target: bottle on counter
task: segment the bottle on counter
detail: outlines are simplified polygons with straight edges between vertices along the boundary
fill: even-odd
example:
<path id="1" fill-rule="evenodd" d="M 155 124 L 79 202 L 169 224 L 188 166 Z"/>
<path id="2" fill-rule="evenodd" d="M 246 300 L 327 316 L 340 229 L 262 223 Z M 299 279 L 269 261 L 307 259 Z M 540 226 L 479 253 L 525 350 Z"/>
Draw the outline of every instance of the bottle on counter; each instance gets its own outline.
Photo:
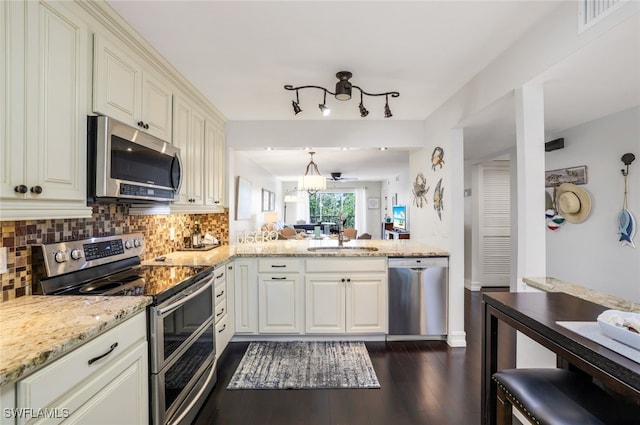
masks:
<path id="1" fill-rule="evenodd" d="M 192 246 L 192 248 L 198 248 L 202 246 L 203 244 L 202 230 L 201 229 L 198 221 L 196 220 L 194 224 L 194 226 L 193 230 L 191 234 Z"/>

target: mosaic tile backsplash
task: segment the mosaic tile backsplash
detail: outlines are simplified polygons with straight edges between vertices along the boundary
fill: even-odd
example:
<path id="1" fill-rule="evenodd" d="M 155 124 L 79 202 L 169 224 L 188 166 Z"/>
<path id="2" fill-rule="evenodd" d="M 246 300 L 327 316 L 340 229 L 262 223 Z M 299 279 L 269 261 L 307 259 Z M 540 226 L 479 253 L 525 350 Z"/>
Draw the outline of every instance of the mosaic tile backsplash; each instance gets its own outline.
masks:
<path id="1" fill-rule="evenodd" d="M 94 204 L 92 218 L 80 219 L 63 219 L 16 221 L 1 221 L 2 238 L 0 246 L 7 247 L 7 260 L 8 272 L 1 275 L 2 289 L 0 302 L 31 294 L 32 258 L 30 245 L 124 234 L 135 232 L 143 233 L 146 246 L 143 260 L 175 251 L 184 245 L 184 238 L 189 236 L 195 220 L 199 221 L 202 231 L 211 233 L 223 244 L 229 244 L 229 227 L 228 212 L 208 214 L 137 215 L 129 215 L 128 205 L 104 204 Z M 175 237 L 173 241 L 169 240 L 170 228 L 175 228 Z"/>

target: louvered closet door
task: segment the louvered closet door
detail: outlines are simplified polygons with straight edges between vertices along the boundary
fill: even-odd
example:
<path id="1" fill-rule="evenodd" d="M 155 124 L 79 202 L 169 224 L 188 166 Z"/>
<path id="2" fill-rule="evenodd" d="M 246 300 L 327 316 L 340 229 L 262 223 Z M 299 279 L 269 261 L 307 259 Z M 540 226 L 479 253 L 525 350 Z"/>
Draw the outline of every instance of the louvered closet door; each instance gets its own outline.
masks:
<path id="1" fill-rule="evenodd" d="M 486 165 L 481 167 L 482 191 L 479 213 L 480 237 L 480 250 L 479 254 L 480 266 L 480 276 L 482 286 L 509 286 L 510 266 L 510 181 L 508 165 Z"/>

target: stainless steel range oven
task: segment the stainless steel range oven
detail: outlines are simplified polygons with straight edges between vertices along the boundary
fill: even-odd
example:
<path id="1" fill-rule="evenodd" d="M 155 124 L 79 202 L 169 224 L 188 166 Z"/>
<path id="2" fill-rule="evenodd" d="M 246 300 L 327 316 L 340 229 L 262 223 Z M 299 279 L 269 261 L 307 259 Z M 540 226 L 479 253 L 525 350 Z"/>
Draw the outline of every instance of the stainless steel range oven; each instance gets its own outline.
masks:
<path id="1" fill-rule="evenodd" d="M 155 266 L 144 266 L 140 264 L 140 256 L 144 251 L 142 234 L 133 234 L 41 245 L 41 250 L 34 249 L 34 281 L 44 295 L 144 295 L 152 297 L 153 301 L 148 310 L 149 362 L 150 376 L 150 404 L 152 423 L 157 425 L 190 423 L 216 382 L 215 359 L 216 352 L 215 337 L 213 268 L 172 266 L 166 264 Z"/>

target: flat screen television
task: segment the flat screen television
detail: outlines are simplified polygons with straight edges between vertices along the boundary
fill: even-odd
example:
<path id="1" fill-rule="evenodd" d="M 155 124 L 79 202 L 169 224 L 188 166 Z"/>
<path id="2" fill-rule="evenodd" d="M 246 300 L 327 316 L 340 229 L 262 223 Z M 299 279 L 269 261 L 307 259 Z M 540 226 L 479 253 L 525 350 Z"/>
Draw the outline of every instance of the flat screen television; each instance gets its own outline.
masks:
<path id="1" fill-rule="evenodd" d="M 407 213 L 406 206 L 402 205 L 393 205 L 392 210 L 393 226 L 395 230 L 399 230 L 404 231 L 408 230 L 407 221 Z"/>

